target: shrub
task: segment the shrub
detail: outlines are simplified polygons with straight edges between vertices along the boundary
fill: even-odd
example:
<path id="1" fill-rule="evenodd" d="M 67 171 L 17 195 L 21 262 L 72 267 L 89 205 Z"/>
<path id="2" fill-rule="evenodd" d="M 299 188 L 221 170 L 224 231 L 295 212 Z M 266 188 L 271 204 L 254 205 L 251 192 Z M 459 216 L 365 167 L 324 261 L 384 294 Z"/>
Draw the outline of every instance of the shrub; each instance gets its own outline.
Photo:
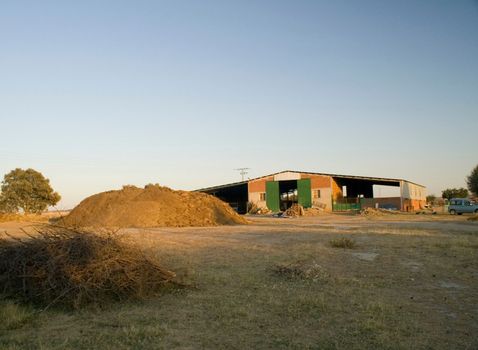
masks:
<path id="1" fill-rule="evenodd" d="M 279 264 L 275 265 L 272 269 L 272 273 L 275 275 L 285 277 L 291 279 L 297 278 L 301 279 L 317 281 L 325 282 L 330 278 L 330 274 L 320 265 L 314 262 L 310 264 L 307 264 L 301 261 L 289 264 Z"/>
<path id="2" fill-rule="evenodd" d="M 464 198 L 468 197 L 468 190 L 464 188 L 450 188 L 442 191 L 442 198 L 450 200 L 450 199 L 455 198 Z"/>
<path id="3" fill-rule="evenodd" d="M 350 249 L 355 247 L 356 246 L 356 242 L 352 239 L 351 238 L 341 237 L 343 238 L 339 238 L 331 240 L 330 243 L 331 246 L 337 248 L 346 248 Z"/>

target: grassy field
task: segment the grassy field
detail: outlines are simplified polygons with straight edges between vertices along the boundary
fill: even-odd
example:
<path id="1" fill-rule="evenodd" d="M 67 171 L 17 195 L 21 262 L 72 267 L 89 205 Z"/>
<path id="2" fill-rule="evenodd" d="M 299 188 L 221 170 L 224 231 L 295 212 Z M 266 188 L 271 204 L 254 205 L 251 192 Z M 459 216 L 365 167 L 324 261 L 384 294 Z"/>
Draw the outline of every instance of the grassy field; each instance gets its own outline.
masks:
<path id="1" fill-rule="evenodd" d="M 467 222 L 462 218 L 447 219 L 411 216 L 368 218 L 356 216 L 325 215 L 317 217 L 290 219 L 252 218 L 252 225 L 230 227 L 132 230 L 122 232 L 132 237 L 150 254 L 158 255 L 165 267 L 176 271 L 182 280 L 195 286 L 189 289 L 165 291 L 161 297 L 143 302 L 105 306 L 103 310 L 85 310 L 73 312 L 51 309 L 44 312 L 4 300 L 0 302 L 0 349 L 140 349 L 193 349 L 200 348 L 227 349 L 268 348 L 305 349 L 478 349 L 478 223 Z"/>

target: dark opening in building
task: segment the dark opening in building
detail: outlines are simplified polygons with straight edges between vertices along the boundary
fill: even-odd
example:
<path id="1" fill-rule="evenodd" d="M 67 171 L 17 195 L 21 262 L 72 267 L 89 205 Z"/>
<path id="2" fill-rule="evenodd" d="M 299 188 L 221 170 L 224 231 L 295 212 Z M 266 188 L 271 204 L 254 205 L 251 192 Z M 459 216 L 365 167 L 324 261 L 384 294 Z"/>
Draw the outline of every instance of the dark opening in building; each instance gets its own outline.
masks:
<path id="1" fill-rule="evenodd" d="M 298 191 L 297 180 L 284 180 L 279 182 L 280 204 L 280 210 L 286 210 L 291 207 L 294 203 L 298 203 Z"/>
<path id="2" fill-rule="evenodd" d="M 248 187 L 247 183 L 239 183 L 235 185 L 230 186 L 218 187 L 210 189 L 203 192 L 213 195 L 226 202 L 235 210 L 240 214 L 245 214 L 247 211 L 248 191 Z"/>

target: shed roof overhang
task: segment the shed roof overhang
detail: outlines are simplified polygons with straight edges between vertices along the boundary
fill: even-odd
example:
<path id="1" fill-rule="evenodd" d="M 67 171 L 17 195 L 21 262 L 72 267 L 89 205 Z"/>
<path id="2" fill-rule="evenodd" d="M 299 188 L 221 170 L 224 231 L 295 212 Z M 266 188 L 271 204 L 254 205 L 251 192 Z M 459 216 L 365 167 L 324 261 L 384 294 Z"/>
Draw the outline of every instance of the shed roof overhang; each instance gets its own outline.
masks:
<path id="1" fill-rule="evenodd" d="M 210 192 L 215 190 L 238 186 L 242 185 L 247 184 L 252 181 L 256 181 L 265 178 L 288 172 L 304 174 L 312 175 L 316 175 L 327 176 L 337 179 L 362 180 L 371 182 L 376 185 L 396 186 L 400 186 L 401 183 L 404 182 L 410 183 L 417 186 L 425 188 L 425 186 L 409 181 L 403 179 L 389 178 L 375 177 L 363 176 L 345 175 L 325 173 L 285 170 L 275 173 L 266 175 L 251 179 L 238 182 L 203 188 L 195 190 L 201 192 Z"/>

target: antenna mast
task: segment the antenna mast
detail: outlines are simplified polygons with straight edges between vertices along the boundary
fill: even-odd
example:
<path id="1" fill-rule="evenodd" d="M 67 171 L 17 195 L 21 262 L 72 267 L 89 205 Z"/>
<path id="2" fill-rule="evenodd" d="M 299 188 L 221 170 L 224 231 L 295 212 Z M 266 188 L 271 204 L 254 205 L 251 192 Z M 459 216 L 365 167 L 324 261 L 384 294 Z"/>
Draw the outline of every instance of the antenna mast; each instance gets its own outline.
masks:
<path id="1" fill-rule="evenodd" d="M 244 178 L 248 173 L 247 169 L 248 170 L 251 168 L 244 167 L 243 168 L 239 168 L 233 169 L 239 171 L 239 172 L 241 176 L 243 182 L 244 180 Z"/>

